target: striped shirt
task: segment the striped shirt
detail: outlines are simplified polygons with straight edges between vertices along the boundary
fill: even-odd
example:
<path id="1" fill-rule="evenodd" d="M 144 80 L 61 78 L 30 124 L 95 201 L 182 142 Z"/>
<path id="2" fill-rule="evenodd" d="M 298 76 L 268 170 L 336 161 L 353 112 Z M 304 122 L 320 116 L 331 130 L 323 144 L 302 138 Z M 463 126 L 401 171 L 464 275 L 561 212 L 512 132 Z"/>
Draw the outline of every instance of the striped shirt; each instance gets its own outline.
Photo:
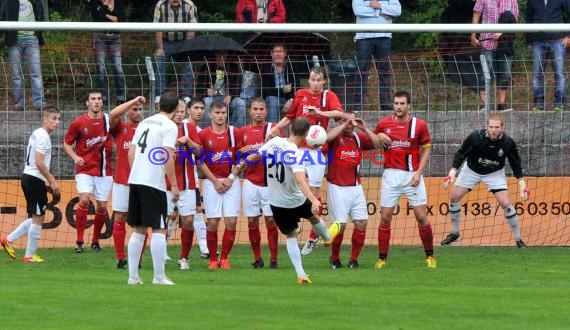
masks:
<path id="1" fill-rule="evenodd" d="M 477 0 L 475 5 L 473 11 L 481 13 L 482 17 L 482 24 L 497 24 L 500 15 L 506 11 L 511 11 L 515 17 L 519 18 L 519 10 L 517 0 Z M 479 38 L 481 46 L 482 47 L 487 50 L 496 50 L 497 46 L 497 42 L 493 37 L 494 32 L 483 32 Z"/>
<path id="2" fill-rule="evenodd" d="M 155 7 L 153 23 L 198 23 L 198 9 L 192 1 L 188 0 L 180 0 L 180 5 L 175 7 L 170 5 L 170 0 L 159 0 Z M 185 40 L 187 33 L 185 32 L 164 32 L 163 37 L 163 41 L 173 42 Z"/>

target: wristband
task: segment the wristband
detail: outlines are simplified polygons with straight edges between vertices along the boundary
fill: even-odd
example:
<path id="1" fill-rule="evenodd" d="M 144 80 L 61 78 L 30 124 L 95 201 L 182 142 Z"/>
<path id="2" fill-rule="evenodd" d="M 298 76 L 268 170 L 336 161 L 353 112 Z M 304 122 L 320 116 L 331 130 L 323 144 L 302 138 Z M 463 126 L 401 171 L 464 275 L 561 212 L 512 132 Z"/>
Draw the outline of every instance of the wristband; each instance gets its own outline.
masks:
<path id="1" fill-rule="evenodd" d="M 232 173 L 227 177 L 231 180 L 234 180 L 236 176 Z"/>

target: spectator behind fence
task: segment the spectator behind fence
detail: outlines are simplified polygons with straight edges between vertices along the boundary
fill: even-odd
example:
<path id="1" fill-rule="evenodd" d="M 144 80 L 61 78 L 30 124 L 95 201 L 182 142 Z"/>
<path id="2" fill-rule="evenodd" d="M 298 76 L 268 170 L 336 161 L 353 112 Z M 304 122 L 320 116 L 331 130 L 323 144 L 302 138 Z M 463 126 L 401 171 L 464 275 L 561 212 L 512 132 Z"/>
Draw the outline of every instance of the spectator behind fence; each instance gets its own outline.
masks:
<path id="1" fill-rule="evenodd" d="M 166 57 L 170 56 L 176 52 L 186 40 L 193 39 L 196 32 L 156 32 L 155 37 L 156 45 L 156 49 L 154 54 L 157 67 L 157 79 L 155 89 L 155 103 L 159 103 L 161 93 L 166 89 L 166 80 L 165 76 L 166 70 Z M 192 1 L 188 0 L 159 0 L 155 6 L 153 23 L 198 23 L 198 9 Z M 188 96 L 193 95 L 192 90 L 193 77 L 192 64 L 189 59 L 183 63 L 182 82 L 180 90 L 178 91 L 180 96 Z"/>
<path id="2" fill-rule="evenodd" d="M 552 66 L 555 73 L 555 79 L 554 102 L 553 111 L 560 111 L 564 109 L 565 98 L 566 94 L 565 61 L 566 47 L 570 46 L 570 36 L 565 36 L 565 33 L 561 32 L 548 33 L 546 32 L 526 33 L 526 39 L 533 57 L 533 79 L 534 105 L 533 110 L 541 111 L 545 109 L 545 99 L 544 72 L 547 56 L 552 59 Z M 526 23 L 564 23 L 564 14 L 570 14 L 570 1 L 566 0 L 549 0 L 548 2 L 541 0 L 527 0 Z"/>
<path id="3" fill-rule="evenodd" d="M 229 110 L 227 115 L 230 125 L 238 127 L 244 126 L 246 121 L 246 104 L 245 100 L 239 97 L 241 91 L 242 75 L 239 69 L 238 65 L 233 64 L 231 60 L 228 60 L 226 54 L 217 54 L 215 60 L 209 60 L 203 67 L 198 78 L 197 91 L 197 95 L 203 98 L 205 106 L 205 112 L 210 114 L 210 108 L 213 103 L 223 102 Z M 206 115 L 201 126 L 204 127 L 211 125 L 211 119 L 209 115 Z"/>
<path id="4" fill-rule="evenodd" d="M 106 32 L 95 32 L 93 38 L 93 44 L 95 49 L 97 60 L 97 75 L 96 89 L 103 92 L 103 102 L 106 103 L 110 100 L 107 89 L 107 71 L 105 66 L 106 56 L 108 55 L 112 56 L 113 62 L 113 71 L 115 78 L 116 101 L 118 105 L 125 102 L 125 80 L 122 67 L 121 42 L 121 35 L 117 32 L 108 31 Z M 94 22 L 123 22 L 125 18 L 124 6 L 122 0 L 93 0 L 90 2 L 92 18 Z"/>
<path id="5" fill-rule="evenodd" d="M 478 39 L 476 33 L 471 33 L 471 44 L 475 47 L 481 47 L 482 60 L 481 64 L 483 68 L 487 67 L 491 75 L 495 76 L 498 99 L 497 102 L 497 111 L 506 111 L 513 110 L 506 103 L 506 91 L 510 88 L 511 82 L 513 55 L 503 52 L 497 53 L 497 48 L 499 43 L 503 42 L 502 33 L 483 32 Z M 516 0 L 477 0 L 473 10 L 472 24 L 478 24 L 482 18 L 482 24 L 495 24 L 499 23 L 499 18 L 502 13 L 509 11 L 515 16 L 515 20 L 518 21 L 519 13 L 518 4 Z M 481 99 L 486 101 L 485 91 L 481 91 Z M 482 110 L 488 110 L 490 105 L 488 104 L 483 104 Z"/>
<path id="6" fill-rule="evenodd" d="M 285 103 L 293 98 L 296 87 L 295 75 L 292 64 L 286 60 L 287 56 L 285 45 L 281 44 L 275 44 L 271 50 L 272 62 L 262 65 L 261 70 L 261 93 L 267 103 L 268 113 L 267 118 L 269 122 L 278 122 L 280 119 L 280 109 L 282 109 Z"/>
<path id="7" fill-rule="evenodd" d="M 5 31 L 5 43 L 8 49 L 8 56 L 11 67 L 14 103 L 13 110 L 24 110 L 26 103 L 24 92 L 24 77 L 23 73 L 22 60 L 27 64 L 30 77 L 33 103 L 35 109 L 39 111 L 46 106 L 42 77 L 40 53 L 40 46 L 44 45 L 44 39 L 41 31 Z M 39 22 L 44 20 L 44 9 L 41 0 L 4 0 L 0 2 L 0 21 Z"/>
<path id="8" fill-rule="evenodd" d="M 236 22 L 241 23 L 286 23 L 286 10 L 282 0 L 238 0 L 236 8 Z"/>
<path id="9" fill-rule="evenodd" d="M 358 67 L 360 71 L 360 88 L 356 90 L 355 103 L 362 105 L 366 94 L 370 58 L 373 57 L 376 62 L 376 68 L 378 72 L 379 79 L 378 88 L 380 107 L 381 110 L 392 110 L 392 102 L 390 92 L 390 70 L 389 57 L 391 50 L 392 33 L 380 32 L 373 33 L 357 33 L 354 39 L 356 43 L 357 61 Z M 398 0 L 381 1 L 374 0 L 370 1 L 352 0 L 352 6 L 357 24 L 391 24 L 393 17 L 399 17 L 401 14 L 401 6 Z"/>

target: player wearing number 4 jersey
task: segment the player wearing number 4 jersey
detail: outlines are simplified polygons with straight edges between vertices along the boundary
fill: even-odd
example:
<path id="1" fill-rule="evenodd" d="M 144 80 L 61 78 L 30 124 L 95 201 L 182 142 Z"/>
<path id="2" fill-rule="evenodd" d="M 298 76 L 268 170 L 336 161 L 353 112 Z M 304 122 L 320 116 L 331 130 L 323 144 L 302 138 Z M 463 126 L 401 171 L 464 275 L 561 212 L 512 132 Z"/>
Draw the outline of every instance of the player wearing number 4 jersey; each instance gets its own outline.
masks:
<path id="1" fill-rule="evenodd" d="M 303 165 L 298 162 L 303 157 L 303 153 L 299 149 L 299 145 L 304 141 L 310 126 L 309 119 L 302 117 L 297 117 L 291 125 L 291 132 L 288 138 L 276 137 L 272 139 L 259 149 L 259 153 L 249 155 L 244 163 L 243 161 L 232 175 L 236 175 L 249 164 L 262 160 L 262 154 L 267 155 L 265 160 L 269 193 L 269 200 L 275 221 L 280 231 L 287 236 L 286 244 L 288 253 L 297 274 L 298 283 L 312 283 L 302 266 L 301 255 L 297 238 L 299 231 L 298 223 L 302 217 L 310 221 L 314 229 L 325 242 L 325 246 L 329 246 L 340 231 L 340 222 L 334 222 L 328 230 L 318 215 L 320 206 L 319 200 L 312 192 L 306 180 Z"/>
<path id="2" fill-rule="evenodd" d="M 449 183 L 456 182 L 451 194 L 449 208 L 452 225 L 452 230 L 441 243 L 442 247 L 448 245 L 460 239 L 459 227 L 460 217 L 460 200 L 480 182 L 486 184 L 490 192 L 494 194 L 497 201 L 504 210 L 504 215 L 513 233 L 518 248 L 527 248 L 526 244 L 522 241 L 518 218 L 515 209 L 510 203 L 504 169 L 505 159 L 508 159 L 514 174 L 518 181 L 520 199 L 527 200 L 531 191 L 526 187 L 521 166 L 521 161 L 516 144 L 504 131 L 504 119 L 498 114 L 494 114 L 489 117 L 486 129 L 477 130 L 471 133 L 464 141 L 461 147 L 455 154 L 452 167 L 444 181 L 444 189 L 448 188 Z M 461 166 L 461 172 L 455 181 L 456 172 Z M 466 158 L 467 162 L 463 164 Z"/>

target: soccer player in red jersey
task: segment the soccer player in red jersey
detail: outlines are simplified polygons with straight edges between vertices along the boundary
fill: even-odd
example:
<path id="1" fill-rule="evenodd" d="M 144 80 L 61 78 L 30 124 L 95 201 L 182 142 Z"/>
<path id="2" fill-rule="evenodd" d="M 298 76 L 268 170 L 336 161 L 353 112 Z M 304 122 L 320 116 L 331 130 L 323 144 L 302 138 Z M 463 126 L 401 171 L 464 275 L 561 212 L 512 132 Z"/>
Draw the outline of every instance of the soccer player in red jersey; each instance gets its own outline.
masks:
<path id="1" fill-rule="evenodd" d="M 327 134 L 327 141 L 331 158 L 328 166 L 327 179 L 327 189 L 328 207 L 330 218 L 341 223 L 341 230 L 332 242 L 329 262 L 333 269 L 341 268 L 340 252 L 346 226 L 349 218 L 353 220 L 354 226 L 351 240 L 352 244 L 351 256 L 348 263 L 348 268 L 357 268 L 359 256 L 365 240 L 368 217 L 367 203 L 365 197 L 360 178 L 360 164 L 362 157 L 362 151 L 375 149 L 375 142 L 379 145 L 379 138 L 370 130 L 362 119 L 356 117 L 352 111 L 347 111 L 340 125 L 330 130 Z M 357 126 L 361 131 L 355 132 Z"/>
<path id="2" fill-rule="evenodd" d="M 263 162 L 258 162 L 247 167 L 244 173 L 244 177 L 242 191 L 243 214 L 248 218 L 248 230 L 250 243 L 254 256 L 253 268 L 263 268 L 264 264 L 261 251 L 261 235 L 259 227 L 260 213 L 260 208 L 263 213 L 267 230 L 267 238 L 270 251 L 270 268 L 277 268 L 278 264 L 277 260 L 278 256 L 278 231 L 269 202 L 269 191 L 267 185 L 267 179 L 265 175 L 265 168 Z M 252 124 L 246 126 L 241 129 L 243 147 L 239 150 L 243 156 L 258 150 L 263 145 L 265 140 L 271 129 L 276 124 L 266 121 L 267 113 L 266 101 L 258 96 L 251 101 L 249 112 L 252 119 Z"/>
<path id="3" fill-rule="evenodd" d="M 116 169 L 113 182 L 112 195 L 112 206 L 114 214 L 113 235 L 114 245 L 118 261 L 117 268 L 124 269 L 127 264 L 125 249 L 125 242 L 126 232 L 125 225 L 127 220 L 129 196 L 128 178 L 130 173 L 130 166 L 128 162 L 128 152 L 131 146 L 131 142 L 139 122 L 143 119 L 142 106 L 146 101 L 143 96 L 129 97 L 126 102 L 116 107 L 109 113 L 110 127 L 110 131 L 115 141 L 117 153 L 116 154 Z M 126 114 L 126 120 L 122 120 L 121 117 Z"/>
<path id="4" fill-rule="evenodd" d="M 297 117 L 306 117 L 309 121 L 311 125 L 319 125 L 328 130 L 329 118 L 340 119 L 343 117 L 343 108 L 336 94 L 329 90 L 324 89 L 324 85 L 326 81 L 326 70 L 322 67 L 313 67 L 310 72 L 309 77 L 309 89 L 300 89 L 295 95 L 288 113 L 271 131 L 269 137 L 274 137 L 279 135 L 279 130 L 288 126 Z M 309 179 L 309 185 L 314 195 L 321 201 L 320 189 L 324 177 L 326 166 L 326 159 L 325 155 L 320 148 L 313 148 L 309 146 L 303 141 L 300 147 L 302 152 L 310 154 L 311 159 L 303 163 Z M 318 242 L 318 236 L 313 229 L 310 236 L 301 252 L 304 256 L 310 254 Z"/>
<path id="5" fill-rule="evenodd" d="M 394 94 L 393 101 L 394 114 L 379 121 L 374 131 L 381 141 L 377 146 L 383 145 L 386 150 L 381 192 L 381 219 L 378 231 L 379 259 L 375 264 L 375 268 L 385 268 L 391 233 L 391 224 L 394 208 L 398 205 L 401 195 L 406 195 L 412 207 L 418 225 L 419 233 L 425 251 L 427 266 L 431 268 L 436 268 L 436 260 L 433 254 L 433 234 L 431 226 L 427 218 L 427 195 L 422 174 L 429 160 L 431 145 L 429 131 L 425 121 L 409 114 L 409 109 L 411 102 L 411 95 L 406 91 L 399 91 Z"/>
<path id="6" fill-rule="evenodd" d="M 241 135 L 239 129 L 227 124 L 227 107 L 223 102 L 213 103 L 210 109 L 211 126 L 201 130 L 199 134 L 202 151 L 198 162 L 207 166 L 215 177 L 204 180 L 204 203 L 206 208 L 207 226 L 207 240 L 210 261 L 209 270 L 218 268 L 227 269 L 231 268 L 228 257 L 235 241 L 237 219 L 240 209 L 240 189 L 239 180 L 231 172 L 236 160 L 236 151 L 240 148 Z M 219 262 L 217 258 L 218 226 L 222 217 L 224 217 L 225 227 L 222 242 L 222 248 Z"/>
<path id="7" fill-rule="evenodd" d="M 76 181 L 79 198 L 79 202 L 76 212 L 75 222 L 77 232 L 75 253 L 82 253 L 84 249 L 84 234 L 87 224 L 87 215 L 89 207 L 89 196 L 92 192 L 96 201 L 96 210 L 91 248 L 98 253 L 101 249 L 99 242 L 99 234 L 108 217 L 107 204 L 113 181 L 111 165 L 112 143 L 110 132 L 110 122 L 108 114 L 102 112 L 103 105 L 101 91 L 89 91 L 86 100 L 87 112 L 74 120 L 69 127 L 64 139 L 64 150 L 73 160 L 75 164 Z"/>

